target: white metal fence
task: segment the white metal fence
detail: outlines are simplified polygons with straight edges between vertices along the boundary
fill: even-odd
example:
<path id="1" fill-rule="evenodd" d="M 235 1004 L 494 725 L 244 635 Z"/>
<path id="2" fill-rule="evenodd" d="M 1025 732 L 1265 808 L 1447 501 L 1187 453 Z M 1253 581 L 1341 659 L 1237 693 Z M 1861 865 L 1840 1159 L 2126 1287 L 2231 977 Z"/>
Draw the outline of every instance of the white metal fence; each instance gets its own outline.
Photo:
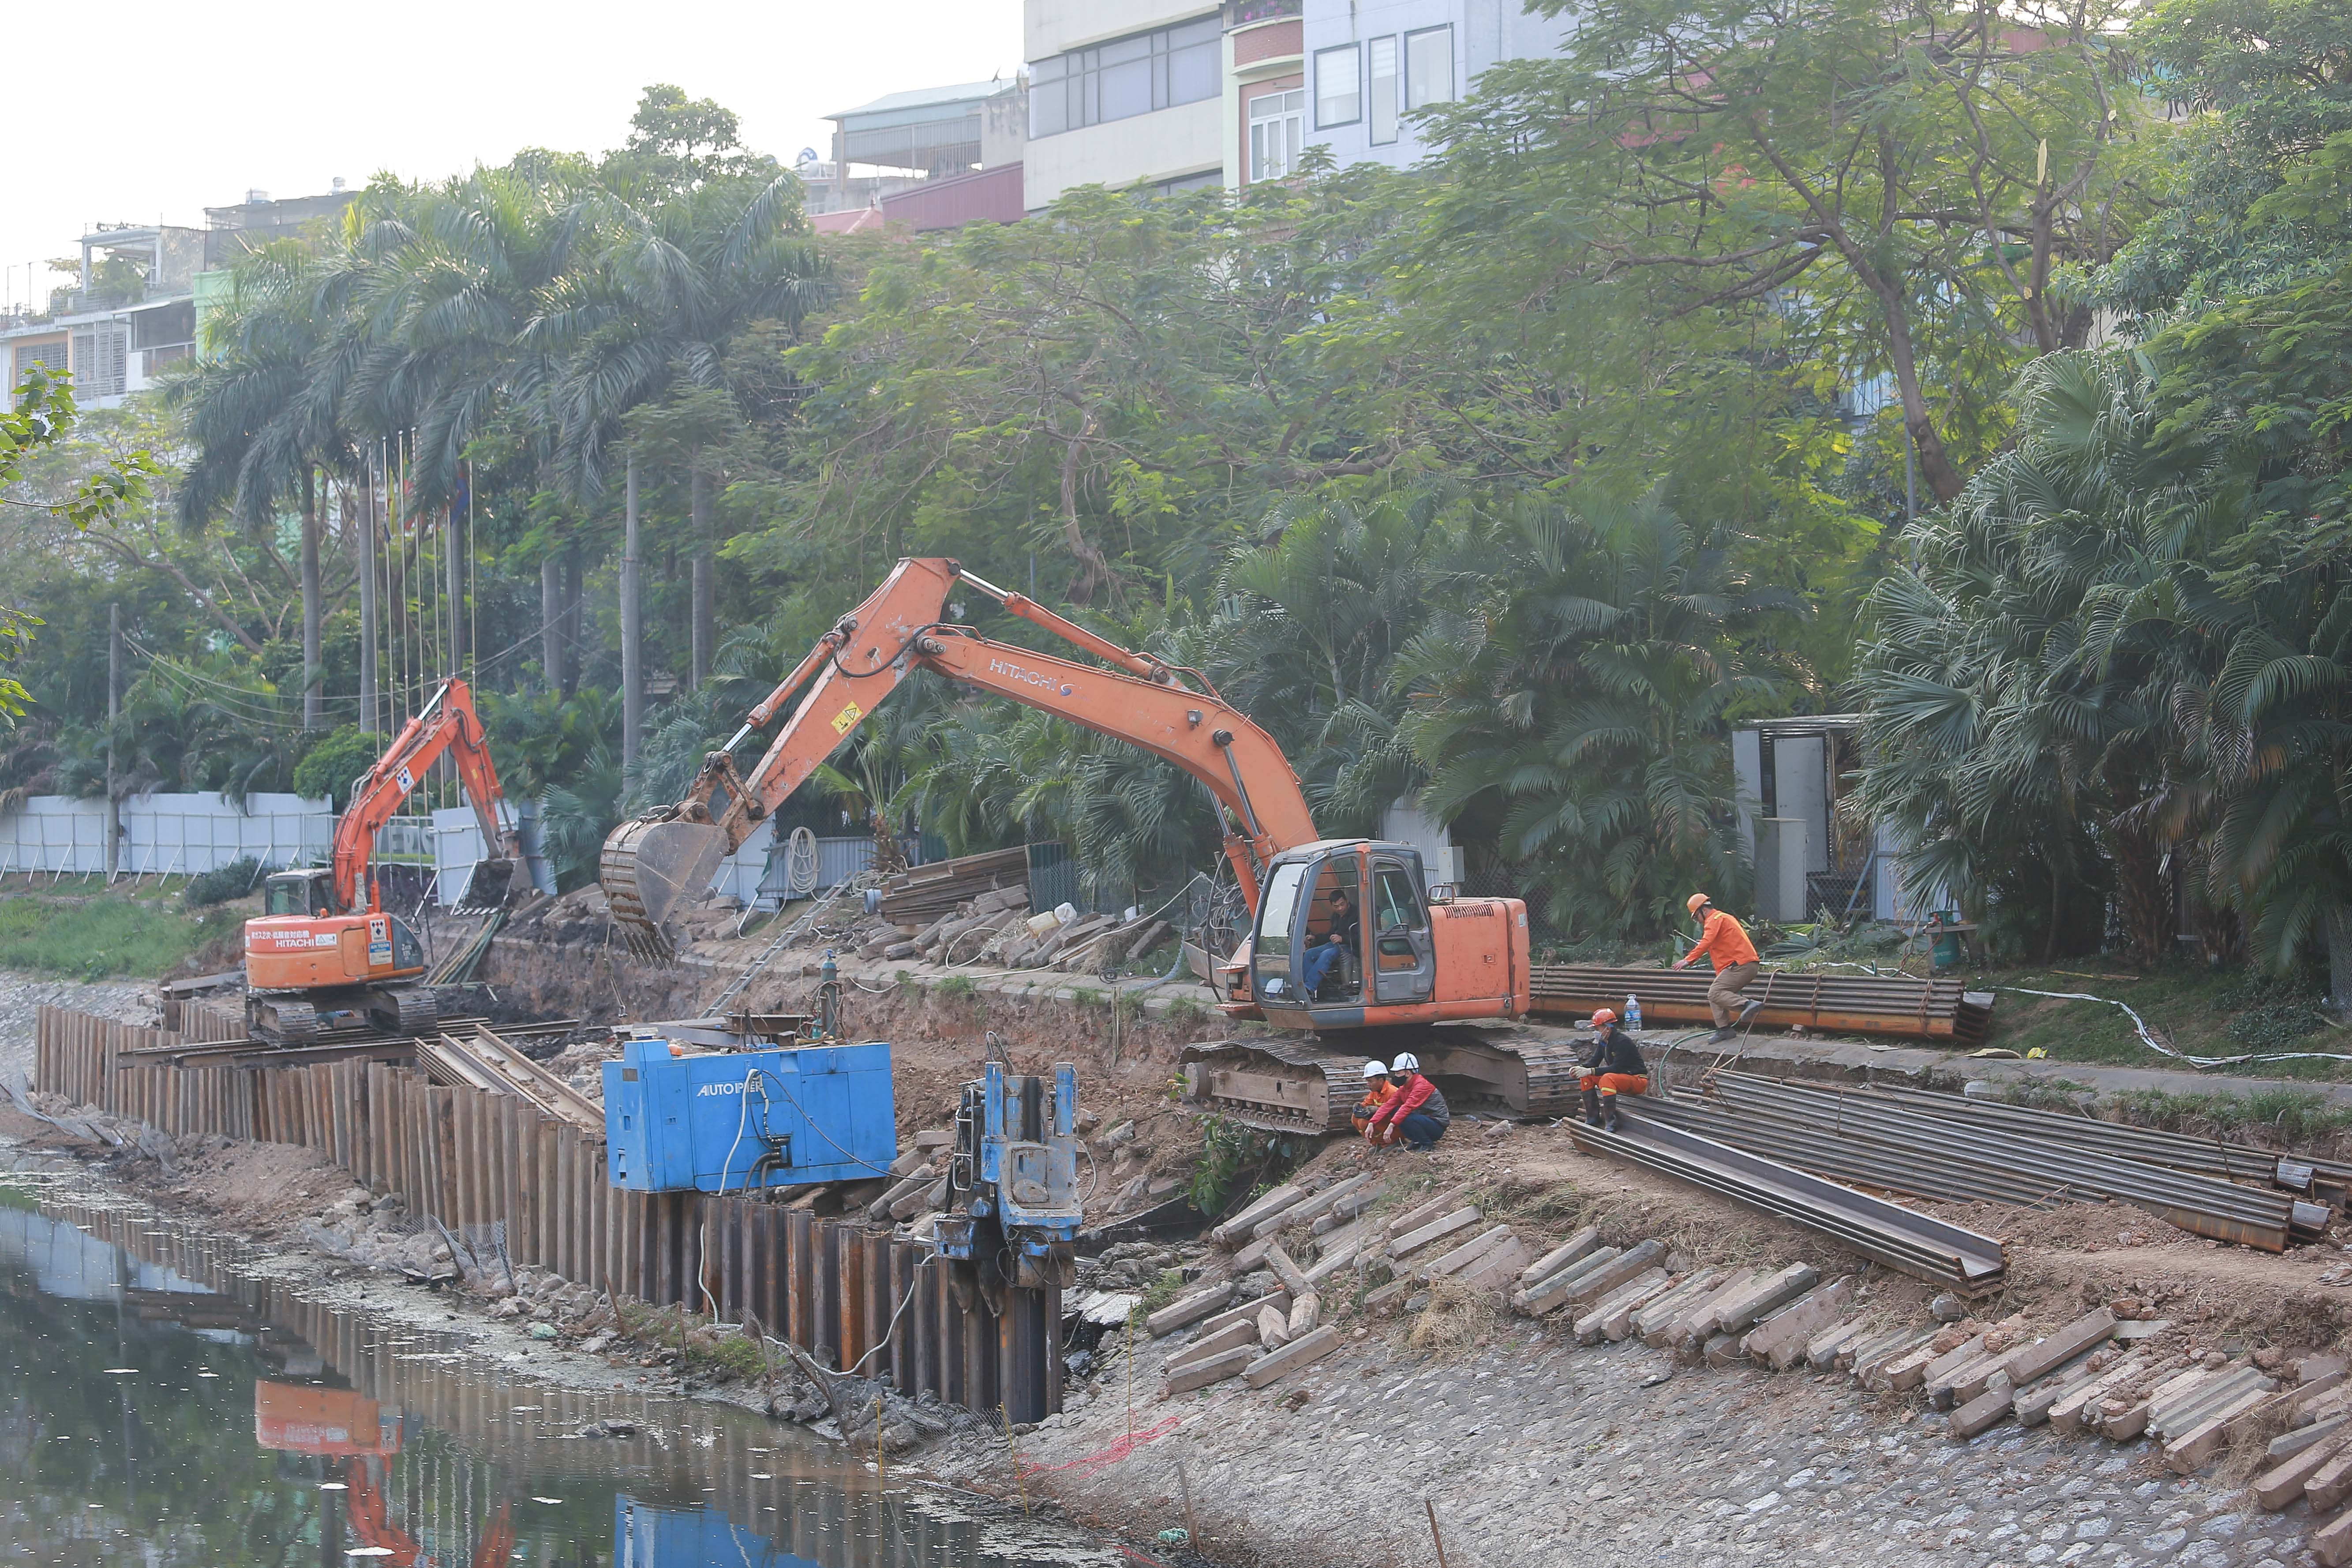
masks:
<path id="1" fill-rule="evenodd" d="M 451 908 L 463 900 L 476 867 L 484 859 L 486 847 L 477 815 L 470 806 L 434 809 L 427 824 L 435 868 L 434 901 Z M 544 852 L 535 802 L 512 802 L 523 846 L 524 863 L 534 889 L 550 895 L 557 891 L 554 872 Z"/>
<path id="2" fill-rule="evenodd" d="M 188 875 L 209 871 L 249 856 L 266 866 L 323 860 L 331 851 L 334 818 L 326 800 L 309 800 L 290 794 L 270 793 L 250 795 L 243 810 L 212 794 L 152 794 L 121 804 L 121 839 L 118 847 L 118 876 L 132 877 Z M 21 809 L 0 816 L 0 874 L 46 873 L 54 877 L 102 875 L 106 868 L 104 801 L 45 795 L 29 798 Z"/>

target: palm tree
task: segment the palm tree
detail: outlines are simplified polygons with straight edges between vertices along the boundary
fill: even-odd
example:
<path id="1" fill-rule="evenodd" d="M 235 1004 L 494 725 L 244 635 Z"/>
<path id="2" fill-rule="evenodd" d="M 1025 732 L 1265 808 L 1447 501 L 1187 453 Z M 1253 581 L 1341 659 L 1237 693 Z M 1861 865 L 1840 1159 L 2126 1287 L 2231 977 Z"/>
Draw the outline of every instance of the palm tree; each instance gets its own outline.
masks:
<path id="1" fill-rule="evenodd" d="M 1802 609 L 1795 596 L 1753 585 L 1732 565 L 1728 531 L 1693 529 L 1655 492 L 1630 505 L 1597 500 L 1577 510 L 1532 499 L 1518 503 L 1480 543 L 1485 593 L 1439 610 L 1399 658 L 1396 681 L 1412 698 L 1403 731 L 1429 777 L 1423 803 L 1443 820 L 1492 825 L 1498 850 L 1548 893 L 1549 920 L 1569 936 L 1646 934 L 1666 926 L 1694 887 L 1734 898 L 1747 879 L 1737 834 L 1728 741 L 1732 708 L 1772 701 L 1781 686 L 1741 640 Z"/>
<path id="2" fill-rule="evenodd" d="M 697 683 L 708 676 L 716 644 L 712 456 L 742 429 L 742 416 L 726 395 L 722 363 L 730 344 L 755 321 L 796 326 L 824 298 L 828 268 L 806 237 L 796 177 L 785 173 L 770 178 L 716 178 L 652 205 L 601 186 L 583 194 L 567 216 L 579 259 L 549 290 L 546 306 L 526 331 L 520 346 L 557 367 L 551 393 L 563 466 L 570 484 L 584 495 L 604 488 L 605 450 L 631 410 L 667 400 L 678 406 L 677 436 L 686 440 L 693 543 L 692 675 Z"/>

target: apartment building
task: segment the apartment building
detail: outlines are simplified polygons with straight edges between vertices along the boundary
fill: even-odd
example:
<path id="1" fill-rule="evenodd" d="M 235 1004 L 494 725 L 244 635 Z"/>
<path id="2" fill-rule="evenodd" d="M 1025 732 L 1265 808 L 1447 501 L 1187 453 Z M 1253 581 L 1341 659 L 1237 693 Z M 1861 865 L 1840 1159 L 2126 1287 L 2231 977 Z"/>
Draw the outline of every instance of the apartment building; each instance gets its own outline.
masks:
<path id="1" fill-rule="evenodd" d="M 1024 151 L 1024 199 L 1028 211 L 1041 210 L 1073 187 L 1093 184 L 1166 192 L 1224 183 L 1227 163 L 1225 6 L 1195 0 L 1029 0 L 1024 8 L 1024 49 L 1029 79 L 1029 138 Z"/>
<path id="2" fill-rule="evenodd" d="M 1300 21 L 1310 100 L 1301 109 L 1306 144 L 1328 146 L 1340 166 L 1369 161 L 1404 168 L 1427 152 L 1406 117 L 1410 110 L 1463 97 L 1478 76 L 1499 61 L 1557 53 L 1568 21 L 1528 15 L 1518 0 L 1303 0 Z"/>

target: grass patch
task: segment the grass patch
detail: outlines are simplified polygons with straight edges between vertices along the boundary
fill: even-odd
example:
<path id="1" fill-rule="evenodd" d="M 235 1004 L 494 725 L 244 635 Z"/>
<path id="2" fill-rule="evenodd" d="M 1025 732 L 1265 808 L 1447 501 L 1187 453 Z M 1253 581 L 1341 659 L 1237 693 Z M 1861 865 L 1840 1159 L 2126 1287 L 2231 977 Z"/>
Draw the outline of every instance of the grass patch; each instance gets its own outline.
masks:
<path id="1" fill-rule="evenodd" d="M 243 921 L 239 913 L 218 910 L 203 915 L 184 912 L 161 898 L 108 893 L 83 897 L 14 894 L 0 899 L 0 967 L 89 980 L 123 976 L 160 979 L 210 940 L 234 931 Z"/>
<path id="2" fill-rule="evenodd" d="M 1415 1318 L 1408 1337 L 1411 1346 L 1445 1359 L 1458 1358 L 1488 1344 L 1504 1325 L 1503 1302 L 1499 1293 L 1473 1291 L 1453 1279 L 1441 1279 L 1431 1285 L 1429 1303 Z"/>
<path id="3" fill-rule="evenodd" d="M 2159 1039 L 2183 1054 L 2213 1058 L 2277 1050 L 2352 1052 L 2352 1034 L 2321 1014 L 2308 987 L 2189 963 L 2168 963 L 2139 970 L 2110 955 L 2065 962 L 2059 967 L 2015 968 L 1969 974 L 1969 990 L 1994 989 L 1997 998 L 1986 1043 L 2026 1056 L 2037 1048 L 2054 1061 L 2188 1068 L 2147 1047 L 2120 1006 L 2027 994 L 2021 990 L 2084 994 L 2126 1004 L 2138 1013 Z M 2323 1061 L 2254 1062 L 2213 1070 L 2219 1074 L 2336 1079 L 2352 1077 L 2352 1063 Z"/>
<path id="4" fill-rule="evenodd" d="M 935 988 L 936 994 L 943 999 L 960 1003 L 969 1002 L 978 995 L 978 987 L 971 977 L 960 974 L 952 974 L 942 979 Z"/>
<path id="5" fill-rule="evenodd" d="M 1184 1285 L 1184 1278 L 1181 1269 L 1162 1269 L 1141 1296 L 1139 1303 L 1130 1315 L 1130 1322 L 1138 1322 L 1173 1302 L 1181 1293 Z"/>
<path id="6" fill-rule="evenodd" d="M 2002 1102 L 2024 1108 L 2066 1114 L 2079 1114 L 2095 1091 L 2089 1087 L 2069 1079 L 2002 1079 L 1996 1087 L 1995 1097 Z"/>
<path id="7" fill-rule="evenodd" d="M 2179 1093 L 2155 1089 L 2120 1091 L 2112 1098 L 2112 1105 L 2126 1122 L 2199 1137 L 2223 1139 L 2301 1152 L 2317 1146 L 2340 1150 L 2352 1135 L 2352 1108 L 2335 1103 L 2315 1091 L 2279 1088 L 2244 1095 Z"/>

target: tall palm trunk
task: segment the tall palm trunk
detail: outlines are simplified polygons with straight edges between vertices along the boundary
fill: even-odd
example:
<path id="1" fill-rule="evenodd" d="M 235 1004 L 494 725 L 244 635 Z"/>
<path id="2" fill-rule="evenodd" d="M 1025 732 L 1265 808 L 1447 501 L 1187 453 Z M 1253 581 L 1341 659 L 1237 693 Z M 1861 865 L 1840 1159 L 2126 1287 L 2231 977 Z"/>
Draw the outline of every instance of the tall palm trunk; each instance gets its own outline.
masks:
<path id="1" fill-rule="evenodd" d="M 638 466 L 634 453 L 626 459 L 625 490 L 625 537 L 619 574 L 619 599 L 623 699 L 622 759 L 625 772 L 635 764 L 638 753 L 643 716 L 638 489 Z"/>
<path id="2" fill-rule="evenodd" d="M 299 557 L 303 681 L 302 722 L 307 731 L 320 728 L 321 721 L 321 584 L 320 552 L 320 519 L 316 469 L 305 463 L 302 479 L 300 549 Z"/>
<path id="3" fill-rule="evenodd" d="M 360 480 L 359 517 L 345 519 L 350 552 L 358 575 L 362 619 L 359 694 L 359 725 L 364 732 L 379 732 L 378 676 L 377 664 L 382 632 L 375 542 L 374 489 L 372 471 Z"/>
<path id="4" fill-rule="evenodd" d="M 698 689 L 709 674 L 715 641 L 715 571 L 708 477 L 698 456 L 690 469 L 689 494 L 693 545 L 691 598 L 691 685 Z"/>
<path id="5" fill-rule="evenodd" d="M 563 559 L 563 633 L 568 650 L 561 689 L 566 699 L 575 694 L 584 660 L 583 633 L 583 564 L 582 549 L 576 540 L 567 546 Z"/>
<path id="6" fill-rule="evenodd" d="M 2352 905 L 2338 902 L 2330 908 L 2326 918 L 2325 935 L 2330 978 L 2330 994 L 2339 1009 L 2352 1007 Z"/>
<path id="7" fill-rule="evenodd" d="M 550 690 L 565 691 L 565 658 L 562 567 L 558 555 L 551 552 L 543 556 L 541 564 L 542 674 Z"/>

